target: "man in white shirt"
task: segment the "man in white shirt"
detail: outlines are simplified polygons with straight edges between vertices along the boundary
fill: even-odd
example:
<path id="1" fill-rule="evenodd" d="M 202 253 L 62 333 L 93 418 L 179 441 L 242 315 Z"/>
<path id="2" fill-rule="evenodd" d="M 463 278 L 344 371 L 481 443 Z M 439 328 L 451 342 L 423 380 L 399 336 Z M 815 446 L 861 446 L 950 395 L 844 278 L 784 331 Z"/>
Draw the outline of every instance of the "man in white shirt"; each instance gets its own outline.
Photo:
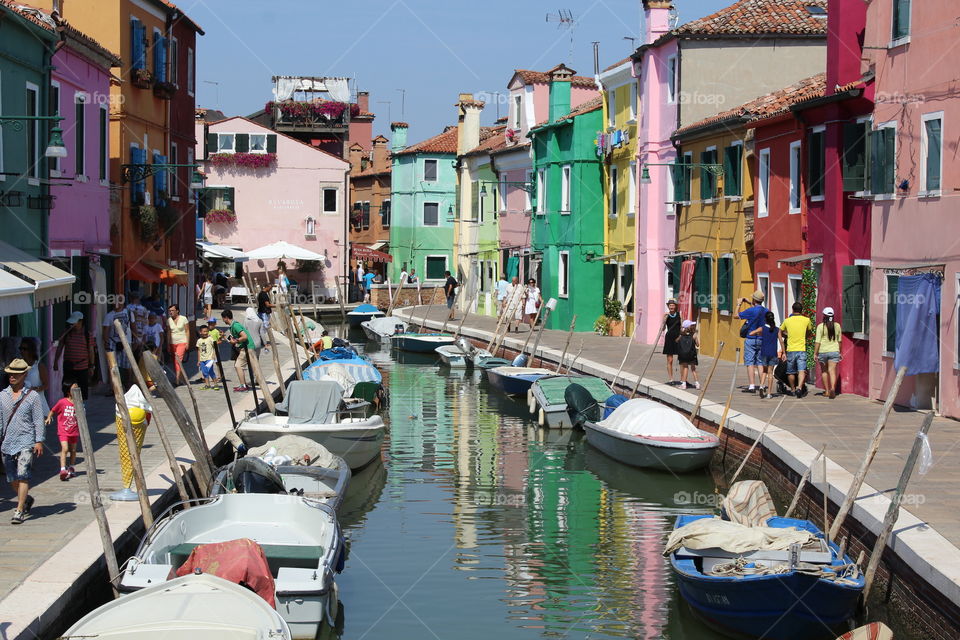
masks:
<path id="1" fill-rule="evenodd" d="M 501 275 L 495 286 L 497 304 L 498 316 L 503 314 L 505 311 L 505 306 L 508 295 L 509 284 L 504 275 Z"/>

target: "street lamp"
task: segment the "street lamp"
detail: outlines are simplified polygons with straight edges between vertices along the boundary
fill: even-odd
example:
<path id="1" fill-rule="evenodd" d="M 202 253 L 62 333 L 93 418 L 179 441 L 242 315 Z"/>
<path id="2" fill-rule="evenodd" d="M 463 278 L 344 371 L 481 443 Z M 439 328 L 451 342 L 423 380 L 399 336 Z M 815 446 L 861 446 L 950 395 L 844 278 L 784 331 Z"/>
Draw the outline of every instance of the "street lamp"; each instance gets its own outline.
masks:
<path id="1" fill-rule="evenodd" d="M 55 126 L 51 129 L 49 142 L 44 154 L 48 158 L 56 158 L 61 159 L 69 157 L 62 136 L 62 131 L 59 126 Z"/>
<path id="2" fill-rule="evenodd" d="M 195 191 L 202 190 L 205 185 L 205 176 L 196 169 L 193 172 L 190 185 L 190 188 Z"/>
<path id="3" fill-rule="evenodd" d="M 62 137 L 62 131 L 58 124 L 64 118 L 58 115 L 52 116 L 8 116 L 0 117 L 0 126 L 9 126 L 15 131 L 23 131 L 23 121 L 46 121 L 55 122 L 54 126 L 50 131 L 49 141 L 45 151 L 45 157 L 52 158 L 65 158 L 69 156 Z"/>

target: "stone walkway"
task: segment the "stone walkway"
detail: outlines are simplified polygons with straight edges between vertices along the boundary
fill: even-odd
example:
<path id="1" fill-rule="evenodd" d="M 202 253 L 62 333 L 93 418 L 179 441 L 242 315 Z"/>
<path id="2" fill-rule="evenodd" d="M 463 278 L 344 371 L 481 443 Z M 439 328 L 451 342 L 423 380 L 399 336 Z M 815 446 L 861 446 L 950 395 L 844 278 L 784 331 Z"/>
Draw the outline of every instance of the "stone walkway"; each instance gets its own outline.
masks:
<path id="1" fill-rule="evenodd" d="M 810 395 L 803 399 L 787 398 L 773 424 L 802 439 L 816 449 L 826 442 L 826 456 L 852 474 L 859 468 L 882 407 L 880 403 L 858 396 L 844 394 L 833 401 L 817 395 L 818 391 L 810 386 Z M 934 463 L 926 475 L 914 474 L 903 507 L 933 528 L 955 546 L 960 547 L 960 510 L 953 503 L 955 487 L 960 486 L 960 421 L 936 417 L 929 433 Z M 896 407 L 889 417 L 879 451 L 866 478 L 868 484 L 891 495 L 924 417 L 923 413 Z M 583 348 L 578 365 L 587 360 L 617 370 L 627 348 L 628 339 L 605 337 L 590 333 L 575 333 L 568 351 L 575 356 Z M 757 395 L 742 393 L 738 388 L 733 397 L 730 420 L 746 414 L 765 422 L 778 404 L 779 398 L 761 400 Z M 733 362 L 721 360 L 703 401 L 725 404 L 734 370 Z M 696 398 L 694 390 L 682 391 L 661 383 L 667 381 L 664 357 L 655 354 L 645 376 L 653 392 L 671 390 L 677 394 L 685 394 L 691 404 Z M 646 363 L 651 347 L 634 343 L 623 370 L 633 384 Z M 465 322 L 464 333 L 472 337 L 483 331 L 488 338 L 497 325 L 494 318 L 470 315 Z M 537 354 L 547 348 L 559 355 L 568 336 L 565 331 L 545 330 Z M 518 350 L 528 336 L 522 328 L 520 334 L 511 333 L 506 345 Z M 428 315 L 428 326 L 439 329 L 443 315 L 438 305 Z M 702 384 L 706 379 L 714 359 L 701 356 L 699 370 Z M 427 307 L 405 308 L 399 315 L 422 318 Z M 737 385 L 747 385 L 746 370 L 741 366 L 737 374 Z M 450 333 L 459 325 L 459 320 L 446 325 Z M 528 353 L 536 338 L 535 334 L 529 342 Z"/>
<path id="2" fill-rule="evenodd" d="M 66 481 L 59 480 L 59 444 L 56 440 L 56 428 L 52 424 L 47 430 L 47 452 L 35 463 L 33 484 L 30 493 L 37 500 L 29 519 L 21 525 L 11 525 L 9 521 L 16 504 L 10 486 L 4 482 L 0 491 L 0 602 L 55 553 L 70 545 L 72 540 L 95 519 L 90 504 L 82 452 L 78 453 L 77 477 Z M 122 486 L 114 418 L 114 404 L 112 390 L 108 396 L 106 385 L 91 390 L 86 406 L 86 413 L 94 442 L 100 487 L 106 508 L 112 504 L 105 497 Z M 200 384 L 193 384 L 203 425 L 209 425 L 228 411 L 223 391 L 200 390 Z M 162 467 L 162 473 L 170 486 L 174 485 L 156 429 L 148 429 L 141 455 L 146 475 L 155 467 Z M 157 399 L 152 404 L 170 434 L 174 451 L 179 450 L 186 445 L 164 401 Z M 272 355 L 262 352 L 260 360 L 264 376 L 275 379 Z M 230 389 L 237 384 L 233 361 L 224 359 L 223 367 Z M 176 391 L 193 418 L 192 404 L 186 387 L 181 385 Z M 195 351 L 186 367 L 191 379 L 198 381 Z M 292 356 L 286 344 L 280 344 L 279 351 L 281 363 L 288 363 Z M 230 393 L 234 404 L 250 393 Z M 221 357 L 229 358 L 230 345 L 221 345 Z M 149 492 L 153 501 L 162 490 L 154 489 Z M 192 461 L 187 458 L 179 458 L 187 468 Z"/>

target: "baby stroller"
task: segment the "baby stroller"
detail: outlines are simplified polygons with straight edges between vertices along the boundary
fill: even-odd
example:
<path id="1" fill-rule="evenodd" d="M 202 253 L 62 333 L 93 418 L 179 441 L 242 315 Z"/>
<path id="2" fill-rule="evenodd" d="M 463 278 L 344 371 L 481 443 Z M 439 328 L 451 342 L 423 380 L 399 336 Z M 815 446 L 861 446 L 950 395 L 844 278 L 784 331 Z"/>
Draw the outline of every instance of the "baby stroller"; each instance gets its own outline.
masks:
<path id="1" fill-rule="evenodd" d="M 781 360 L 774 370 L 773 376 L 777 383 L 777 394 L 785 394 L 790 392 L 790 387 L 788 375 L 786 372 L 787 366 L 786 360 Z M 806 391 L 806 381 L 803 386 L 804 393 Z"/>

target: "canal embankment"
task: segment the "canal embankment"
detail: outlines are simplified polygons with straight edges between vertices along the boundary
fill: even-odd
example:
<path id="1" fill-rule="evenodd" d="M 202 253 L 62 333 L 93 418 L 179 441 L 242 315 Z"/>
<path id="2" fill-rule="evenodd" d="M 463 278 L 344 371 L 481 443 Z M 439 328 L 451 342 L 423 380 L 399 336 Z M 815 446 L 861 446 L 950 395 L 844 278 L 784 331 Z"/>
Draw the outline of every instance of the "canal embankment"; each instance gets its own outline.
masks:
<path id="1" fill-rule="evenodd" d="M 915 638 L 960 638 L 960 515 L 954 490 L 960 470 L 960 423 L 937 417 L 930 431 L 934 464 L 924 476 L 915 473 L 892 536 L 884 551 L 872 600 L 880 600 L 903 615 Z M 828 497 L 827 513 L 831 519 L 836 515 L 864 455 L 882 405 L 858 396 L 841 396 L 833 401 L 813 393 L 805 399 L 787 398 L 748 461 L 743 477 L 763 479 L 777 495 L 790 497 L 822 445 L 826 444 L 826 478 L 815 475 L 802 494 L 797 516 L 823 523 L 823 493 Z M 924 414 L 898 407 L 889 417 L 879 451 L 839 535 L 855 559 L 863 550 L 868 557 L 882 527 L 892 494 Z M 779 399 L 764 399 L 735 390 L 717 461 L 720 473 L 733 473 L 770 417 Z M 570 340 L 565 363 L 575 359 L 572 370 L 612 381 L 627 350 L 627 339 L 579 333 Z M 697 390 L 682 390 L 667 383 L 663 358 L 655 356 L 643 380 L 639 380 L 638 393 L 690 414 L 697 400 Z M 746 373 L 731 362 L 720 360 L 700 408 L 700 427 L 715 430 L 722 416 L 732 378 L 737 374 L 739 384 L 746 384 Z M 633 389 L 653 347 L 636 343 L 616 382 L 621 391 Z M 566 331 L 543 331 L 534 363 L 558 364 L 568 339 Z M 479 346 L 486 347 L 496 328 L 496 319 L 470 315 L 461 332 Z M 500 356 L 510 358 L 517 354 L 527 341 L 526 332 L 508 334 Z M 398 310 L 397 315 L 412 321 L 425 317 L 425 306 Z M 434 307 L 425 326 L 435 330 L 442 327 L 444 314 Z M 713 359 L 700 356 L 701 381 L 705 381 Z M 713 496 L 689 496 L 691 506 L 709 503 Z M 459 322 L 447 323 L 447 329 L 452 331 Z"/>

